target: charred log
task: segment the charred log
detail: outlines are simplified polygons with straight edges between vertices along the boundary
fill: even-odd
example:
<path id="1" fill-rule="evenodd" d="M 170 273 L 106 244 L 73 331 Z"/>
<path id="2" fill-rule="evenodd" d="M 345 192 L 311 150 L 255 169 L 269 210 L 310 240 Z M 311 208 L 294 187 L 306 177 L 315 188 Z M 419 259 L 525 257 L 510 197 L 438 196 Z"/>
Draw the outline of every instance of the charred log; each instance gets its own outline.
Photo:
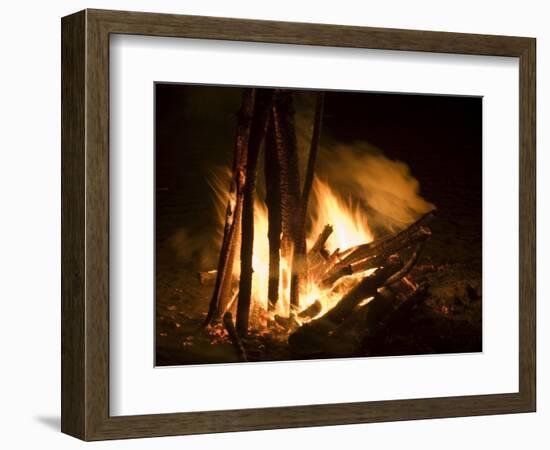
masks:
<path id="1" fill-rule="evenodd" d="M 322 121 L 324 106 L 324 92 L 319 92 L 317 96 L 310 148 L 302 193 L 299 218 L 298 231 L 298 244 L 295 248 L 293 267 L 296 262 L 298 265 L 298 278 L 296 289 L 299 290 L 299 286 L 300 280 L 306 280 L 308 277 L 308 258 L 306 252 L 306 232 L 305 234 L 308 204 L 314 177 L 315 165 L 320 141 Z M 291 306 L 297 307 L 300 303 L 296 292 L 296 298 L 291 297 Z M 326 255 L 326 251 L 324 245 L 317 250 L 321 256 Z M 331 229 L 325 239 L 326 240 L 332 231 Z"/>
<path id="2" fill-rule="evenodd" d="M 431 236 L 431 232 L 427 227 L 423 226 L 418 228 L 414 228 L 414 232 L 408 232 L 408 229 L 392 237 L 387 238 L 357 247 L 355 249 L 346 251 L 344 257 L 324 274 L 322 280 L 322 284 L 325 288 L 329 287 L 339 279 L 344 276 L 350 275 L 383 265 L 384 261 L 393 254 L 398 253 L 411 246 L 415 246 L 424 242 Z"/>
<path id="3" fill-rule="evenodd" d="M 273 109 L 273 125 L 277 150 L 278 161 L 280 166 L 281 221 L 282 229 L 282 248 L 283 256 L 288 260 L 292 254 L 292 261 L 290 295 L 291 308 L 296 308 L 299 303 L 299 291 L 301 270 L 303 269 L 305 252 L 305 231 L 301 225 L 301 212 L 300 183 L 296 135 L 295 131 L 293 97 L 290 91 L 282 89 L 275 90 Z"/>
<path id="4" fill-rule="evenodd" d="M 252 265 L 254 234 L 254 208 L 259 154 L 261 145 L 266 133 L 269 111 L 271 107 L 273 95 L 271 90 L 258 91 L 250 133 L 247 158 L 245 181 L 243 191 L 242 227 L 241 240 L 241 266 L 237 309 L 236 330 L 242 336 L 247 335 L 251 300 L 252 276 L 253 269 Z"/>
<path id="5" fill-rule="evenodd" d="M 226 312 L 223 317 L 223 323 L 225 327 L 231 341 L 236 351 L 239 361 L 244 362 L 248 361 L 247 353 L 233 323 L 233 318 L 231 312 Z"/>
<path id="6" fill-rule="evenodd" d="M 355 263 L 344 265 L 339 265 L 332 270 L 322 279 L 321 283 L 322 287 L 327 288 L 331 286 L 342 277 L 361 273 L 368 270 L 387 265 L 390 257 L 384 255 L 379 256 L 374 256 Z"/>
<path id="7" fill-rule="evenodd" d="M 425 242 L 420 242 L 415 245 L 411 256 L 407 262 L 400 271 L 389 277 L 385 284 L 388 286 L 399 281 L 404 277 L 407 276 L 416 264 L 424 247 Z"/>
<path id="8" fill-rule="evenodd" d="M 352 263 L 376 255 L 382 254 L 397 248 L 402 248 L 416 236 L 432 234 L 426 226 L 435 216 L 435 211 L 431 211 L 423 216 L 404 230 L 392 236 L 387 237 L 365 244 L 347 250 L 341 262 L 343 265 Z"/>
<path id="9" fill-rule="evenodd" d="M 268 309 L 272 312 L 278 300 L 279 288 L 280 258 L 281 236 L 282 227 L 281 217 L 280 166 L 277 155 L 277 145 L 272 115 L 270 113 L 270 119 L 267 132 L 265 146 L 265 166 L 266 202 L 268 214 L 269 267 L 268 296 Z"/>
<path id="10" fill-rule="evenodd" d="M 399 271 L 404 265 L 399 261 L 393 261 L 388 266 L 378 269 L 372 274 L 364 278 L 361 282 L 350 291 L 330 310 L 321 318 L 328 320 L 334 323 L 340 323 L 346 316 L 350 314 L 357 305 L 363 300 L 376 294 L 378 288 L 382 287 L 391 276 Z"/>
<path id="11" fill-rule="evenodd" d="M 328 254 L 325 248 L 326 242 L 330 236 L 333 232 L 333 227 L 330 225 L 326 225 L 311 248 L 307 254 L 312 255 L 320 254 L 324 259 L 328 259 Z"/>
<path id="12" fill-rule="evenodd" d="M 334 268 L 340 262 L 341 258 L 340 249 L 338 248 L 328 255 L 327 259 L 322 261 L 322 263 L 315 266 L 311 268 L 310 273 L 310 277 L 318 284 L 322 285 L 321 281 L 324 276 L 329 276 L 333 270 L 339 270 Z"/>
<path id="13" fill-rule="evenodd" d="M 362 300 L 375 296 L 379 288 L 384 285 L 387 279 L 402 268 L 402 263 L 396 262 L 386 267 L 377 270 L 372 274 L 364 278 L 361 282 L 345 295 L 334 307 L 321 317 L 303 325 L 290 335 L 288 340 L 290 348 L 294 352 L 302 355 L 307 354 L 323 353 L 327 348 L 327 343 L 340 324 L 346 319 Z"/>
<path id="14" fill-rule="evenodd" d="M 317 299 L 316 301 L 298 313 L 298 318 L 303 320 L 304 319 L 310 319 L 316 316 L 321 312 L 322 308 L 321 302 Z"/>
<path id="15" fill-rule="evenodd" d="M 326 242 L 332 233 L 334 228 L 330 225 L 326 225 L 317 238 L 313 246 L 309 250 L 307 254 L 307 262 L 308 278 L 314 282 L 317 282 L 326 271 L 329 263 L 330 255 L 325 246 Z"/>
<path id="16" fill-rule="evenodd" d="M 315 166 L 320 140 L 322 121 L 324 106 L 324 92 L 319 92 L 317 95 L 314 120 L 310 149 L 302 194 L 302 212 L 304 220 L 307 212 L 307 208 L 310 194 L 313 182 Z"/>
<path id="17" fill-rule="evenodd" d="M 213 319 L 217 319 L 224 311 L 230 298 L 233 267 L 239 243 L 242 210 L 244 195 L 244 183 L 250 132 L 254 111 L 256 95 L 256 89 L 246 89 L 243 94 L 242 105 L 238 115 L 237 132 L 236 138 L 228 204 L 227 203 L 223 242 L 219 257 L 216 281 L 206 318 L 203 325 L 208 326 Z"/>
<path id="18" fill-rule="evenodd" d="M 290 316 L 286 317 L 281 316 L 276 314 L 274 317 L 276 324 L 282 328 L 286 332 L 291 332 L 297 329 L 300 325 L 294 313 L 293 312 Z"/>

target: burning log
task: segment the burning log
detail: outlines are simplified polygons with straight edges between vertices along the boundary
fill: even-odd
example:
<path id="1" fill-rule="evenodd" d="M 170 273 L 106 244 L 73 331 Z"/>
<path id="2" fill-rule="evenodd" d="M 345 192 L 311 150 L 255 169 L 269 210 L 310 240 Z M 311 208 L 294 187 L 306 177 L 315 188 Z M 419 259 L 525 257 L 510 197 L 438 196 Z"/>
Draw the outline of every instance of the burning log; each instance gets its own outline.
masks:
<path id="1" fill-rule="evenodd" d="M 301 224 L 300 218 L 301 214 L 300 183 L 297 145 L 294 121 L 294 111 L 292 94 L 289 90 L 279 89 L 275 91 L 273 110 L 273 122 L 278 160 L 280 167 L 281 220 L 282 230 L 282 252 L 285 259 L 289 260 L 292 254 L 290 298 L 291 308 L 296 308 L 299 303 L 299 291 L 301 270 L 304 264 L 305 248 L 305 231 Z"/>
<path id="2" fill-rule="evenodd" d="M 317 95 L 314 122 L 307 166 L 302 195 L 302 213 L 304 221 L 304 227 L 305 225 L 305 216 L 307 212 L 308 201 L 312 186 L 314 175 L 315 164 L 320 140 L 321 132 L 322 119 L 324 107 L 324 92 L 319 92 Z"/>
<path id="3" fill-rule="evenodd" d="M 330 336 L 337 328 L 351 313 L 362 300 L 376 295 L 378 288 L 384 285 L 387 279 L 400 270 L 403 266 L 401 262 L 396 262 L 377 270 L 372 274 L 366 277 L 340 300 L 334 307 L 321 317 L 303 325 L 290 335 L 288 340 L 291 350 L 300 354 L 309 354 L 322 353 Z"/>
<path id="4" fill-rule="evenodd" d="M 329 255 L 328 262 L 330 264 L 330 268 L 331 267 L 338 262 L 341 257 L 340 249 L 338 248 L 337 248 Z"/>
<path id="5" fill-rule="evenodd" d="M 324 93 L 320 91 L 317 95 L 313 128 L 305 178 L 302 192 L 302 196 L 300 222 L 300 227 L 305 230 L 308 204 L 314 177 L 315 165 L 320 141 L 322 120 L 324 107 Z M 321 252 L 324 248 L 324 244 L 332 232 L 332 228 L 328 224 L 322 232 L 313 248 L 313 253 Z M 302 244 L 304 251 L 306 246 L 305 241 L 305 231 Z M 303 272 L 308 272 L 306 267 Z"/>
<path id="6" fill-rule="evenodd" d="M 281 203 L 280 180 L 280 165 L 277 156 L 277 146 L 273 123 L 273 119 L 271 115 L 270 118 L 265 145 L 265 165 L 266 203 L 268 214 L 269 265 L 268 298 L 268 310 L 273 311 L 278 300 L 279 288 L 280 258 L 281 234 Z"/>
<path id="7" fill-rule="evenodd" d="M 318 237 L 314 244 L 307 253 L 307 263 L 308 277 L 312 282 L 317 282 L 327 269 L 330 255 L 325 246 L 326 242 L 332 233 L 334 228 L 330 225 L 326 225 Z"/>
<path id="8" fill-rule="evenodd" d="M 213 320 L 218 318 L 224 311 L 230 298 L 233 266 L 240 238 L 241 219 L 244 196 L 245 169 L 247 160 L 247 151 L 256 97 L 256 89 L 246 89 L 243 94 L 243 99 L 238 118 L 237 130 L 229 198 L 227 206 L 223 240 L 218 263 L 217 277 L 208 312 L 203 326 L 209 325 Z"/>
<path id="9" fill-rule="evenodd" d="M 341 277 L 351 275 L 357 273 L 383 265 L 385 260 L 393 254 L 401 252 L 402 250 L 411 246 L 425 242 L 431 235 L 431 231 L 423 225 L 427 220 L 431 220 L 432 212 L 425 216 L 405 230 L 393 236 L 388 237 L 344 251 L 344 257 L 324 274 L 321 283 L 323 287 L 327 288 L 331 286 Z M 416 259 L 407 271 L 410 271 L 416 262 Z M 403 275 L 391 282 L 400 280 L 404 275 Z"/>
<path id="10" fill-rule="evenodd" d="M 275 323 L 281 327 L 286 332 L 291 332 L 297 329 L 300 325 L 294 313 L 291 313 L 289 317 L 284 317 L 277 314 L 274 317 Z"/>
<path id="11" fill-rule="evenodd" d="M 329 256 L 326 250 L 325 246 L 326 242 L 330 236 L 333 232 L 333 227 L 330 225 L 326 225 L 320 234 L 308 253 L 308 256 L 313 256 L 318 254 L 322 256 L 326 260 Z"/>
<path id="12" fill-rule="evenodd" d="M 239 285 L 239 291 L 237 308 L 236 329 L 239 335 L 243 336 L 248 333 L 248 325 L 250 310 L 253 266 L 252 268 L 254 232 L 254 203 L 257 177 L 258 161 L 261 144 L 265 136 L 268 123 L 269 112 L 273 99 L 273 94 L 271 90 L 263 90 L 258 92 L 250 131 L 243 196 L 242 223 L 241 248 L 241 267 Z"/>
<path id="13" fill-rule="evenodd" d="M 372 274 L 366 277 L 356 286 L 352 289 L 330 310 L 321 318 L 327 320 L 335 324 L 340 323 L 362 300 L 375 295 L 378 289 L 386 283 L 386 280 L 399 271 L 403 266 L 402 262 L 396 260 L 385 267 L 378 269 Z"/>
<path id="14" fill-rule="evenodd" d="M 294 259 L 299 265 L 298 269 L 300 278 L 308 279 L 308 258 L 306 252 L 306 232 L 305 234 L 307 210 L 309 198 L 313 182 L 315 166 L 319 145 L 321 134 L 321 129 L 324 106 L 324 92 L 317 93 L 314 121 L 307 166 L 302 193 L 302 198 L 300 208 L 299 223 L 298 225 L 299 233 L 298 237 L 299 245 L 295 248 Z M 326 237 L 322 234 L 321 236 L 324 240 L 318 250 L 323 257 L 324 243 L 332 231 L 331 227 L 329 232 L 325 226 Z M 300 302 L 296 295 L 294 303 L 291 295 L 291 305 L 297 306 Z M 299 291 L 299 279 L 298 284 L 297 288 Z"/>
<path id="15" fill-rule="evenodd" d="M 431 211 L 423 216 L 404 230 L 392 236 L 387 237 L 368 243 L 347 250 L 341 262 L 342 265 L 350 264 L 357 261 L 376 255 L 386 254 L 390 251 L 404 247 L 416 237 L 424 235 L 428 237 L 431 233 L 426 226 L 434 217 L 436 211 Z"/>
<path id="16" fill-rule="evenodd" d="M 331 286 L 342 277 L 360 273 L 365 271 L 371 269 L 385 265 L 388 259 L 412 245 L 416 247 L 413 253 L 414 257 L 409 262 L 403 269 L 401 275 L 395 274 L 387 284 L 395 283 L 405 276 L 412 268 L 416 264 L 422 245 L 431 235 L 428 231 L 422 230 L 414 234 L 403 241 L 399 240 L 390 245 L 388 245 L 382 253 L 378 255 L 368 257 L 359 261 L 346 264 L 343 262 L 337 264 L 324 275 L 321 282 L 322 287 L 327 288 Z"/>
<path id="17" fill-rule="evenodd" d="M 323 261 L 319 264 L 311 268 L 310 272 L 310 276 L 313 281 L 319 285 L 319 283 L 322 287 L 321 278 L 327 274 L 331 273 L 336 264 L 338 264 L 341 258 L 340 249 L 338 248 L 328 255 L 327 259 Z"/>
<path id="18" fill-rule="evenodd" d="M 306 308 L 300 312 L 297 315 L 299 319 L 310 319 L 316 316 L 321 312 L 322 308 L 321 301 L 317 300 L 311 304 Z"/>
<path id="19" fill-rule="evenodd" d="M 385 255 L 381 255 L 379 256 L 374 256 L 355 263 L 344 265 L 339 265 L 329 272 L 321 281 L 322 287 L 327 288 L 331 286 L 342 277 L 360 273 L 365 271 L 385 265 L 388 261 L 389 257 Z"/>
<path id="20" fill-rule="evenodd" d="M 226 312 L 223 317 L 223 323 L 227 331 L 231 341 L 237 353 L 240 362 L 244 362 L 248 361 L 247 353 L 240 338 L 234 325 L 232 316 L 231 312 Z"/>

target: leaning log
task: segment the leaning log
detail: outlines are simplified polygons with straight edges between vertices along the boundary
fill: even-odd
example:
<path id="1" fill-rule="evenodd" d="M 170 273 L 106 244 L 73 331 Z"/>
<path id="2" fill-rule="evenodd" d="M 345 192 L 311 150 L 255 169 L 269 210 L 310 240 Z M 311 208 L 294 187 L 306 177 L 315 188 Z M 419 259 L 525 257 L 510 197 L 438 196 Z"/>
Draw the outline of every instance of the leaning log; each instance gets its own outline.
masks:
<path id="1" fill-rule="evenodd" d="M 268 292 L 268 310 L 273 311 L 278 300 L 279 292 L 280 257 L 281 237 L 281 203 L 280 180 L 280 166 L 277 155 L 277 145 L 272 114 L 271 112 L 266 136 L 265 147 L 265 164 L 264 168 L 266 189 L 266 203 L 268 214 L 269 269 Z"/>
<path id="2" fill-rule="evenodd" d="M 288 340 L 291 350 L 297 354 L 308 355 L 319 353 L 323 353 L 326 349 L 331 335 L 338 327 L 352 312 L 362 300 L 375 296 L 379 288 L 384 285 L 385 281 L 392 275 L 401 269 L 403 263 L 395 262 L 388 266 L 377 270 L 372 274 L 366 277 L 340 300 L 334 307 L 321 317 L 303 325 L 290 335 Z"/>
<path id="3" fill-rule="evenodd" d="M 316 160 L 320 142 L 322 121 L 323 116 L 325 92 L 319 92 L 317 95 L 314 120 L 310 147 L 302 195 L 302 219 L 305 220 L 309 198 L 313 182 Z"/>
<path id="4" fill-rule="evenodd" d="M 301 237 L 303 241 L 299 247 L 303 250 L 306 267 L 303 268 L 303 273 L 307 274 L 307 266 L 309 258 L 305 258 L 305 251 L 306 249 L 305 234 L 306 221 L 309 199 L 313 183 L 316 162 L 321 136 L 321 130 L 324 106 L 324 92 L 317 93 L 314 119 L 310 148 L 306 169 L 305 177 L 302 192 L 302 197 L 300 211 L 300 229 L 304 231 Z M 327 225 L 313 248 L 313 252 L 321 252 L 324 248 L 324 244 L 332 232 L 332 228 Z"/>
<path id="5" fill-rule="evenodd" d="M 363 300 L 376 294 L 378 288 L 384 285 L 387 279 L 400 270 L 403 266 L 402 262 L 397 260 L 392 262 L 385 267 L 378 269 L 373 273 L 362 280 L 353 288 L 330 310 L 321 318 L 328 320 L 336 324 L 341 322 L 346 316 L 350 314 L 357 305 Z"/>
<path id="6" fill-rule="evenodd" d="M 412 246 L 416 247 L 423 244 L 431 236 L 431 232 L 425 228 L 416 233 L 391 242 L 382 249 L 380 254 L 374 255 L 361 260 L 349 263 L 343 262 L 350 259 L 346 257 L 343 261 L 336 264 L 324 274 L 321 283 L 324 288 L 329 288 L 338 280 L 343 277 L 359 273 L 371 269 L 385 265 L 386 261 L 394 255 Z M 408 273 L 414 265 L 418 257 L 418 253 L 411 265 L 406 271 Z M 397 281 L 407 274 L 406 273 L 390 283 Z M 420 247 L 414 252 L 419 253 Z"/>
<path id="7" fill-rule="evenodd" d="M 317 283 L 318 281 L 328 268 L 330 255 L 325 246 L 326 242 L 332 233 L 334 228 L 330 225 L 326 225 L 320 233 L 312 247 L 307 251 L 307 273 L 308 277 L 312 282 Z"/>
<path id="8" fill-rule="evenodd" d="M 236 330 L 233 322 L 233 318 L 231 312 L 226 312 L 223 317 L 223 323 L 225 327 L 231 341 L 236 351 L 239 361 L 244 362 L 248 361 L 247 353 L 241 340 Z"/>
<path id="9" fill-rule="evenodd" d="M 282 230 L 282 239 L 281 248 L 284 259 L 292 259 L 291 268 L 290 297 L 291 309 L 299 306 L 299 297 L 300 275 L 303 264 L 302 258 L 305 254 L 305 230 L 300 227 L 300 215 L 301 201 L 297 143 L 295 130 L 293 96 L 290 91 L 283 89 L 277 89 L 274 96 L 273 109 L 273 122 L 278 160 L 280 167 L 281 220 Z"/>
<path id="10" fill-rule="evenodd" d="M 330 288 L 338 280 L 343 277 L 358 274 L 366 271 L 372 269 L 386 265 L 390 257 L 383 255 L 379 256 L 374 256 L 355 263 L 344 265 L 339 265 L 324 276 L 321 281 L 321 286 L 326 289 Z"/>
<path id="11" fill-rule="evenodd" d="M 424 242 L 431 237 L 431 232 L 427 227 L 423 226 L 412 232 L 402 232 L 392 237 L 357 247 L 352 251 L 346 251 L 344 257 L 332 267 L 326 271 L 322 278 L 322 286 L 326 288 L 330 287 L 339 279 L 344 276 L 355 274 L 373 268 L 378 267 L 383 264 L 385 260 L 393 254 L 398 253 L 411 246 Z"/>
<path id="12" fill-rule="evenodd" d="M 242 104 L 238 115 L 237 132 L 234 150 L 234 155 L 228 203 L 226 209 L 226 215 L 222 245 L 219 256 L 216 280 L 208 311 L 203 326 L 207 326 L 224 312 L 230 299 L 233 267 L 239 245 L 242 209 L 243 204 L 245 171 L 251 126 L 254 110 L 256 95 L 256 89 L 244 89 Z"/>
<path id="13" fill-rule="evenodd" d="M 424 215 L 419 219 L 404 230 L 394 235 L 376 240 L 370 243 L 360 245 L 346 251 L 344 258 L 340 261 L 343 265 L 352 263 L 369 257 L 375 255 L 379 255 L 388 251 L 394 248 L 399 248 L 405 246 L 407 241 L 413 239 L 415 235 L 422 234 L 430 234 L 430 230 L 425 227 L 435 217 L 435 210 Z"/>
<path id="14" fill-rule="evenodd" d="M 309 199 L 312 187 L 314 177 L 315 167 L 321 136 L 321 130 L 324 107 L 325 92 L 318 92 L 317 95 L 310 147 L 300 205 L 297 238 L 299 243 L 295 246 L 293 266 L 297 264 L 298 277 L 296 280 L 297 286 L 294 288 L 297 290 L 295 298 L 291 295 L 291 305 L 296 309 L 299 304 L 298 292 L 300 288 L 300 283 L 306 283 L 309 275 L 308 268 L 308 258 L 306 246 L 306 221 Z M 319 249 L 321 256 L 323 253 L 324 247 Z M 293 288 L 291 285 L 291 294 Z M 331 230 L 327 236 L 330 235 Z"/>
<path id="15" fill-rule="evenodd" d="M 310 278 L 314 282 L 320 286 L 322 286 L 322 278 L 331 274 L 335 267 L 341 259 L 340 253 L 340 249 L 338 248 L 328 255 L 327 260 L 323 260 L 321 263 L 311 267 L 309 273 Z"/>
<path id="16" fill-rule="evenodd" d="M 236 329 L 239 335 L 244 336 L 248 333 L 248 326 L 250 310 L 253 266 L 252 268 L 254 233 L 254 206 L 259 154 L 261 145 L 267 129 L 269 111 L 271 107 L 273 95 L 272 90 L 265 89 L 258 92 L 250 132 L 243 198 L 241 248 L 241 264 L 237 310 Z"/>
<path id="17" fill-rule="evenodd" d="M 325 259 L 329 258 L 326 250 L 325 245 L 328 239 L 333 232 L 333 227 L 327 223 L 319 235 L 314 244 L 308 252 L 308 256 L 316 255 L 317 254 L 321 255 Z"/>

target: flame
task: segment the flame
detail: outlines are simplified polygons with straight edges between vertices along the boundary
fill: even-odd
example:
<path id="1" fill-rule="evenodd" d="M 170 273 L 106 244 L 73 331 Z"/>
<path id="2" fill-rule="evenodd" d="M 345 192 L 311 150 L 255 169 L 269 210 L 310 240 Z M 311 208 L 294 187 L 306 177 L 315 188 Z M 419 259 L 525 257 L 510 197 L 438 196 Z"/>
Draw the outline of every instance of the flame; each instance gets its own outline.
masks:
<path id="1" fill-rule="evenodd" d="M 335 193 L 328 183 L 315 178 L 311 195 L 310 207 L 308 213 L 310 220 L 306 241 L 309 250 L 325 225 L 333 225 L 333 231 L 326 244 L 326 249 L 332 253 L 338 249 L 343 250 L 359 244 L 367 243 L 373 241 L 373 234 L 369 228 L 367 213 L 358 205 L 354 205 L 351 197 L 343 198 Z M 255 311 L 266 313 L 268 305 L 267 297 L 269 278 L 268 212 L 266 204 L 256 195 L 254 213 L 253 277 L 252 282 L 252 317 Z M 300 293 L 300 310 L 304 309 L 316 301 L 320 302 L 322 307 L 317 317 L 322 315 L 334 305 L 342 296 L 342 286 L 349 290 L 364 274 L 348 276 L 339 281 L 333 289 L 325 290 L 308 279 Z M 284 317 L 289 316 L 289 283 L 285 284 L 283 280 L 290 280 L 291 263 L 281 256 L 279 283 L 279 299 L 274 313 Z M 216 176 L 210 179 L 216 205 L 216 216 L 223 231 L 227 201 L 227 182 L 224 177 Z M 234 264 L 234 274 L 238 277 L 240 270 L 239 264 Z"/>
<path id="2" fill-rule="evenodd" d="M 366 214 L 363 209 L 358 206 L 353 206 L 351 197 L 344 199 L 336 195 L 327 183 L 323 182 L 316 178 L 313 187 L 313 201 L 315 208 L 312 214 L 313 220 L 312 231 L 309 236 L 313 240 L 308 244 L 312 245 L 316 237 L 322 230 L 325 225 L 329 224 L 333 226 L 333 232 L 327 242 L 327 249 L 332 252 L 337 249 L 343 250 L 351 247 L 357 245 L 373 241 L 373 235 L 368 225 L 368 219 Z"/>

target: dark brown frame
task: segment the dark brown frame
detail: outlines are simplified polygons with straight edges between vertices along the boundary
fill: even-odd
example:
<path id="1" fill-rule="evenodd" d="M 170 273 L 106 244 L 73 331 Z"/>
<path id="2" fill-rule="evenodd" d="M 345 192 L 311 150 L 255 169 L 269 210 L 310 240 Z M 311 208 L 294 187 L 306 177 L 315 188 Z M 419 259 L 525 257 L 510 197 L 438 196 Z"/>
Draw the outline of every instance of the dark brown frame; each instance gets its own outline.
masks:
<path id="1" fill-rule="evenodd" d="M 529 38 L 311 24 L 99 10 L 87 10 L 62 18 L 62 422 L 61 431 L 85 440 L 93 440 L 314 426 L 524 412 L 536 411 L 536 336 L 535 245 L 536 241 L 535 172 L 535 67 L 536 39 Z M 222 411 L 109 417 L 109 188 L 108 168 L 109 154 L 109 35 L 113 33 L 309 45 L 519 57 L 520 99 L 519 105 L 520 129 L 519 151 L 520 165 L 519 357 L 519 393 L 333 404 Z"/>

